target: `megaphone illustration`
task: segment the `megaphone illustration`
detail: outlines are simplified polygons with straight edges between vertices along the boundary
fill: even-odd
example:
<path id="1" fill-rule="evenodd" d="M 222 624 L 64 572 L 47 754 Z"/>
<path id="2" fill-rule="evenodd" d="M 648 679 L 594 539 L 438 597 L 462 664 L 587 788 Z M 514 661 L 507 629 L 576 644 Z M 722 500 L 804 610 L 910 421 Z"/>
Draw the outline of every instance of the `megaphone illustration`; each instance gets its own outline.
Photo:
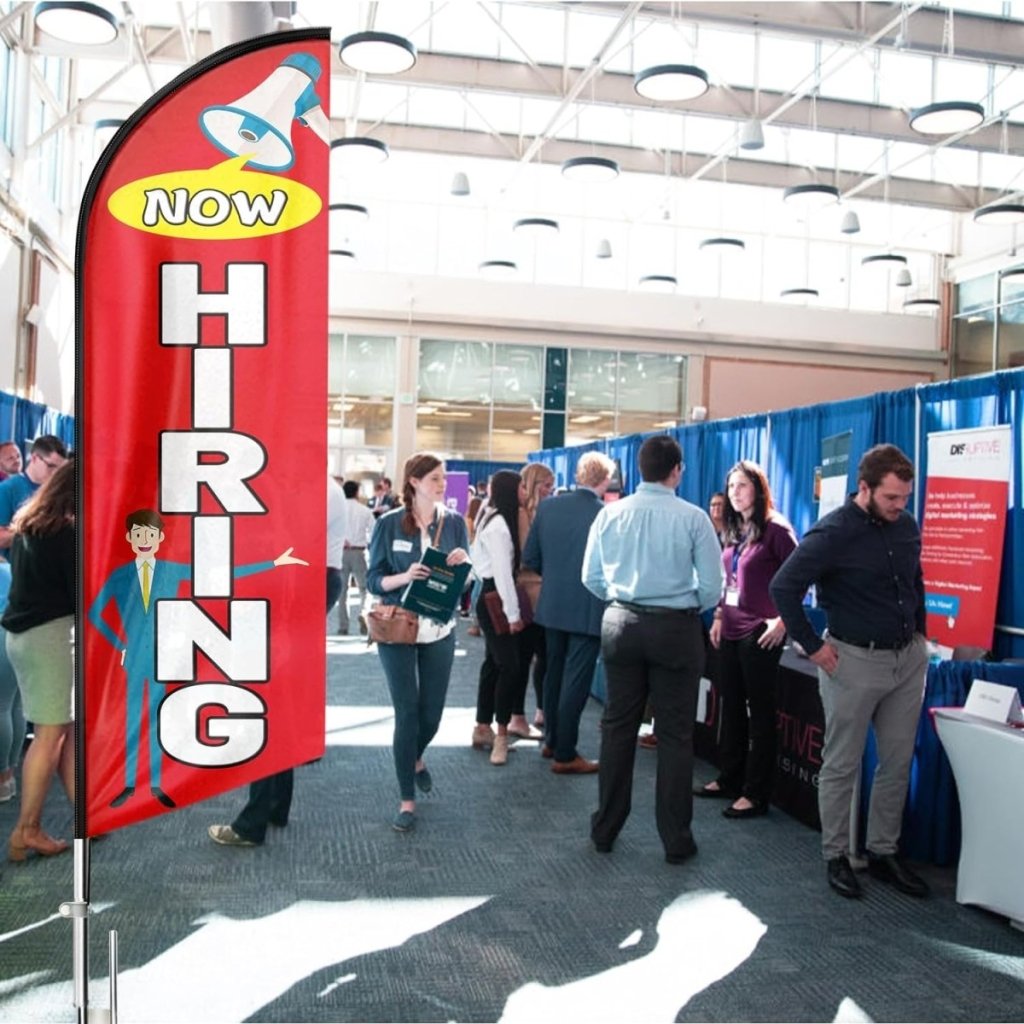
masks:
<path id="1" fill-rule="evenodd" d="M 248 166 L 263 171 L 285 171 L 294 164 L 294 150 L 291 140 L 291 126 L 294 119 L 310 129 L 329 146 L 329 123 L 314 88 L 322 72 L 319 61 L 307 52 L 289 55 L 258 87 L 233 102 L 208 107 L 200 114 L 200 126 L 211 143 L 230 156 L 249 156 Z"/>

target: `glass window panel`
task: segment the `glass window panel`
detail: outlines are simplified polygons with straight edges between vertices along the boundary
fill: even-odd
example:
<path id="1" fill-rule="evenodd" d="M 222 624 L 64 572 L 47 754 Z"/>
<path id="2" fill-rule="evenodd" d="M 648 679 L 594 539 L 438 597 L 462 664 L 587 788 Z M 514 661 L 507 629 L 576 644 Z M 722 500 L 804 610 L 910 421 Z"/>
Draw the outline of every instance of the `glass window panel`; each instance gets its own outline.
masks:
<path id="1" fill-rule="evenodd" d="M 955 319 L 953 325 L 953 355 L 952 376 L 959 377 L 991 372 L 993 368 L 993 321 L 981 315 L 961 319 Z"/>
<path id="2" fill-rule="evenodd" d="M 490 458 L 496 461 L 526 461 L 528 453 L 540 447 L 539 436 L 541 414 L 537 412 L 494 408 L 490 442 Z"/>
<path id="3" fill-rule="evenodd" d="M 880 52 L 879 103 L 884 106 L 914 108 L 931 102 L 931 79 L 932 71 L 931 58 L 887 50 Z"/>
<path id="4" fill-rule="evenodd" d="M 604 438 L 609 438 L 617 436 L 614 413 L 610 411 L 592 411 L 573 413 L 568 413 L 566 425 L 565 446 L 573 446 Z"/>
<path id="5" fill-rule="evenodd" d="M 462 96 L 454 90 L 414 88 L 409 90 L 408 115 L 410 123 L 434 126 L 460 128 L 464 125 L 468 108 Z"/>
<path id="6" fill-rule="evenodd" d="M 995 369 L 1014 369 L 1024 366 L 1024 304 L 1019 302 L 1002 308 L 1000 312 L 1000 326 L 998 338 L 998 348 Z"/>
<path id="7" fill-rule="evenodd" d="M 393 442 L 394 403 L 377 403 L 352 400 L 341 403 L 342 425 L 342 447 L 349 448 L 366 446 L 373 447 L 390 447 Z"/>
<path id="8" fill-rule="evenodd" d="M 499 14 L 504 32 L 500 38 L 501 55 L 504 60 L 524 62 L 524 55 L 536 63 L 560 66 L 563 61 L 564 16 L 562 10 L 532 5 L 505 4 L 500 7 Z M 592 54 L 585 59 L 588 64 Z"/>
<path id="9" fill-rule="evenodd" d="M 682 419 L 685 407 L 685 357 L 664 353 L 658 354 L 621 352 L 619 358 L 619 375 L 618 406 L 620 417 L 623 412 L 651 414 L 654 420 Z"/>
<path id="10" fill-rule="evenodd" d="M 579 105 L 577 108 L 578 116 L 570 120 L 557 135 L 562 138 L 576 138 L 582 141 L 626 145 L 632 133 L 632 112 L 624 107 Z"/>
<path id="11" fill-rule="evenodd" d="M 814 131 L 810 129 L 795 128 L 790 131 L 789 162 L 815 168 L 831 168 L 835 155 L 835 136 L 831 133 Z"/>
<path id="12" fill-rule="evenodd" d="M 812 286 L 818 289 L 819 293 L 818 305 L 836 308 L 847 308 L 849 304 L 849 296 L 847 286 L 849 259 L 849 247 L 842 243 L 810 242 L 810 273 Z"/>
<path id="13" fill-rule="evenodd" d="M 1021 170 L 1021 161 L 1019 156 L 997 153 L 982 153 L 981 158 L 981 184 L 986 187 L 1001 190 L 1010 187 Z"/>
<path id="14" fill-rule="evenodd" d="M 344 390 L 344 345 L 345 339 L 343 334 L 330 334 L 328 340 L 328 387 L 329 399 L 334 396 L 340 397 Z"/>
<path id="15" fill-rule="evenodd" d="M 815 71 L 815 43 L 801 41 L 762 34 L 760 46 L 760 88 L 787 93 Z"/>
<path id="16" fill-rule="evenodd" d="M 700 64 L 714 81 L 725 82 L 735 88 L 754 88 L 754 39 L 752 35 L 734 31 L 712 29 L 702 26 L 699 35 Z"/>
<path id="17" fill-rule="evenodd" d="M 858 102 L 875 102 L 875 70 L 874 63 L 875 51 L 862 51 L 854 56 L 855 47 L 847 45 L 822 44 L 822 61 L 825 70 L 821 88 L 822 96 Z"/>
<path id="18" fill-rule="evenodd" d="M 0 92 L 0 138 L 8 149 L 13 149 L 14 99 L 15 90 L 13 73 L 14 63 L 12 52 L 6 44 L 0 41 Z"/>
<path id="19" fill-rule="evenodd" d="M 979 183 L 979 161 L 977 153 L 967 150 L 946 147 L 934 152 L 932 164 L 935 180 L 957 185 L 974 186 Z"/>
<path id="20" fill-rule="evenodd" d="M 867 174 L 883 173 L 886 144 L 883 140 L 866 138 L 839 134 L 838 139 L 838 163 L 841 168 Z"/>
<path id="21" fill-rule="evenodd" d="M 964 100 L 985 104 L 989 87 L 989 66 L 984 63 L 953 60 L 942 58 L 936 58 L 935 87 L 935 101 Z"/>
<path id="22" fill-rule="evenodd" d="M 655 18 L 637 17 L 634 22 L 633 52 L 635 73 L 656 65 L 675 63 L 700 65 L 701 61 L 695 52 L 696 32 L 694 25 L 678 23 L 667 18 Z M 667 10 L 666 5 L 660 5 Z"/>
<path id="23" fill-rule="evenodd" d="M 934 180 L 931 157 L 932 153 L 930 147 L 922 144 L 902 142 L 895 142 L 889 146 L 889 163 L 888 170 L 891 175 L 924 180 Z"/>
<path id="24" fill-rule="evenodd" d="M 427 411 L 428 407 L 420 406 L 417 412 L 416 443 L 418 449 L 432 451 L 447 457 L 466 458 L 487 458 L 489 451 L 489 430 L 490 408 L 440 408 Z"/>
<path id="25" fill-rule="evenodd" d="M 493 391 L 495 405 L 510 406 L 526 405 L 533 409 L 540 409 L 542 404 L 544 353 L 543 346 L 496 344 L 494 348 Z"/>
<path id="26" fill-rule="evenodd" d="M 618 372 L 617 352 L 604 350 L 570 349 L 569 354 L 569 366 L 567 396 L 567 407 L 571 415 L 573 411 L 614 410 Z"/>
<path id="27" fill-rule="evenodd" d="M 1003 66 L 995 66 L 995 83 L 993 92 L 992 109 L 998 111 L 1009 111 L 1009 120 L 1019 123 L 1024 119 L 1024 110 L 1020 109 L 1024 101 L 1024 70 L 1016 68 Z"/>
<path id="28" fill-rule="evenodd" d="M 777 237 L 764 239 L 764 298 L 768 301 L 776 301 L 781 290 L 796 287 L 803 287 L 814 282 L 808 280 L 811 270 L 809 260 L 809 250 L 807 244 L 801 240 Z"/>
<path id="29" fill-rule="evenodd" d="M 995 300 L 995 278 L 992 274 L 962 282 L 956 289 L 956 315 L 965 314 L 993 307 Z"/>
<path id="30" fill-rule="evenodd" d="M 569 28 L 566 40 L 568 63 L 575 67 L 585 67 L 604 45 L 616 23 L 616 14 L 612 16 L 572 9 L 566 5 L 569 12 L 568 24 Z M 630 71 L 630 47 L 622 45 L 624 37 L 620 35 L 614 55 L 604 65 L 607 71 L 623 73 Z"/>
<path id="31" fill-rule="evenodd" d="M 441 52 L 463 53 L 484 57 L 498 57 L 500 29 L 478 3 L 452 3 L 434 4 L 429 27 L 431 49 Z M 339 8 L 356 7 L 360 5 L 339 4 Z M 333 16 L 326 23 L 331 23 Z"/>
<path id="32" fill-rule="evenodd" d="M 464 405 L 489 405 L 491 400 L 492 356 L 491 345 L 486 342 L 422 339 L 420 343 L 419 398 L 421 405 L 427 400 Z"/>
<path id="33" fill-rule="evenodd" d="M 348 335 L 347 342 L 344 383 L 344 393 L 346 398 L 358 397 L 373 400 L 390 399 L 394 397 L 397 374 L 396 359 L 396 339 L 392 337 L 380 337 L 357 335 Z"/>

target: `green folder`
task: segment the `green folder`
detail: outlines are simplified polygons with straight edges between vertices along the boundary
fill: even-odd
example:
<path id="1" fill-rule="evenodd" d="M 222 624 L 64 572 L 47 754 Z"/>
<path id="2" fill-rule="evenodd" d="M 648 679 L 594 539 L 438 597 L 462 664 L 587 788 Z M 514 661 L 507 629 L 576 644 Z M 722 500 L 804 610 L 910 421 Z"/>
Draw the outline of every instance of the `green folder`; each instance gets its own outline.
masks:
<path id="1" fill-rule="evenodd" d="M 472 568 L 471 563 L 467 561 L 455 566 L 446 565 L 447 554 L 434 547 L 428 547 L 420 559 L 421 563 L 430 569 L 430 576 L 423 579 L 415 579 L 407 585 L 401 596 L 400 604 L 408 610 L 446 624 L 454 615 Z"/>

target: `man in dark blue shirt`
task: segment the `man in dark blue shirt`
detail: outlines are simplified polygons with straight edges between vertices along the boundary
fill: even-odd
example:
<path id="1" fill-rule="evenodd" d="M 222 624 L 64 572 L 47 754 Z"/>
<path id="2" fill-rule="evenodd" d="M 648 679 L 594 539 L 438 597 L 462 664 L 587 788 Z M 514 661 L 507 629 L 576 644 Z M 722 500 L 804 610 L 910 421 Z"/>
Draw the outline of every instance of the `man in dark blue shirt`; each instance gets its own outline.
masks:
<path id="1" fill-rule="evenodd" d="M 823 846 L 829 884 L 844 897 L 860 897 L 863 891 L 850 865 L 850 809 L 869 724 L 874 724 L 879 762 L 873 783 L 866 838 L 870 874 L 910 895 L 927 896 L 928 886 L 896 857 L 928 661 L 920 533 L 915 521 L 905 508 L 912 489 L 914 466 L 896 446 L 879 444 L 864 454 L 858 468 L 858 490 L 844 505 L 825 516 L 812 528 L 773 579 L 769 589 L 791 638 L 802 646 L 817 667 L 826 728 L 818 791 Z M 824 638 L 818 637 L 803 608 L 802 599 L 811 583 L 817 586 L 818 603 L 827 614 L 828 629 Z"/>

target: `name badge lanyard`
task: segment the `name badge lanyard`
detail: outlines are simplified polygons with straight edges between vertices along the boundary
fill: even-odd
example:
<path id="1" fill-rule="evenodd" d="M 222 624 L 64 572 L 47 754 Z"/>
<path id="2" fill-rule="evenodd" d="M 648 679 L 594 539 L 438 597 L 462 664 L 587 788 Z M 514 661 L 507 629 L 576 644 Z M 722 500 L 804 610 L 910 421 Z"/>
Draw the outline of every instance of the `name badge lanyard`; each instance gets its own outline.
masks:
<path id="1" fill-rule="evenodd" d="M 738 583 L 738 569 L 741 556 L 747 544 L 747 535 L 733 548 L 731 569 L 726 586 L 726 605 L 733 607 L 738 606 L 740 591 Z"/>

